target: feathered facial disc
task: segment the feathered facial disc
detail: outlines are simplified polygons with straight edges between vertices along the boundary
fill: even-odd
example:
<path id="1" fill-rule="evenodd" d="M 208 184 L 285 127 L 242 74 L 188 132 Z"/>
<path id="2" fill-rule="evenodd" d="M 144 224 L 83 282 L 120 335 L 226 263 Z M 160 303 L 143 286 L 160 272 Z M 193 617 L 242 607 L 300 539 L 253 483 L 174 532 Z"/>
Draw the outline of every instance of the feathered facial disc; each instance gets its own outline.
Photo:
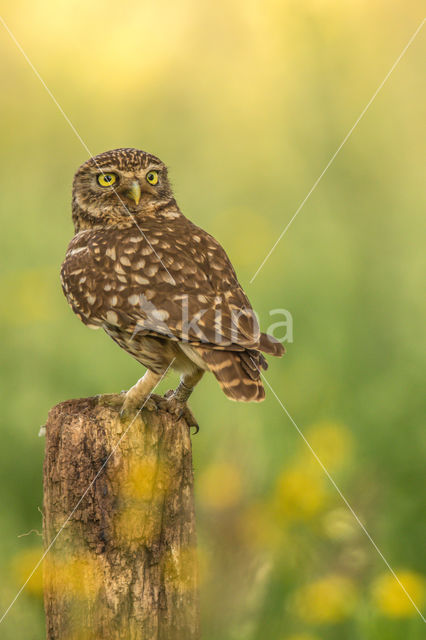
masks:
<path id="1" fill-rule="evenodd" d="M 104 218 L 110 222 L 129 216 L 129 212 L 133 215 L 143 214 L 144 210 L 150 210 L 156 202 L 163 201 L 172 197 L 172 192 L 168 179 L 166 166 L 156 157 L 143 151 L 135 149 L 117 149 L 100 154 L 88 160 L 76 172 L 73 183 L 73 205 L 77 205 L 81 212 L 89 217 L 100 221 Z"/>

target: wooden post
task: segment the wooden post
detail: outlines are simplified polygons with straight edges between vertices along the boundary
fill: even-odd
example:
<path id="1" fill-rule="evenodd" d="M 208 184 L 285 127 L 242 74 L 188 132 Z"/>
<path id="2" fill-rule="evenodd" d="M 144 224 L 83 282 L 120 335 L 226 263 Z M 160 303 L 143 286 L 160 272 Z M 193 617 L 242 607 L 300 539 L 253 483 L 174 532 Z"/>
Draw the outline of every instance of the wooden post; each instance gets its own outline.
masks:
<path id="1" fill-rule="evenodd" d="M 118 445 L 126 429 L 118 418 L 117 395 L 65 401 L 50 411 L 46 427 L 46 447 L 44 467 L 44 544 L 47 549 L 71 513 L 71 517 L 54 542 L 44 561 L 45 601 L 48 640 L 195 640 L 200 638 L 197 580 L 196 544 L 191 443 L 189 428 L 184 419 L 177 420 L 165 410 L 150 412 L 142 410 Z M 94 478 L 104 464 L 104 468 L 94 483 Z M 90 488 L 79 503 L 89 484 Z"/>

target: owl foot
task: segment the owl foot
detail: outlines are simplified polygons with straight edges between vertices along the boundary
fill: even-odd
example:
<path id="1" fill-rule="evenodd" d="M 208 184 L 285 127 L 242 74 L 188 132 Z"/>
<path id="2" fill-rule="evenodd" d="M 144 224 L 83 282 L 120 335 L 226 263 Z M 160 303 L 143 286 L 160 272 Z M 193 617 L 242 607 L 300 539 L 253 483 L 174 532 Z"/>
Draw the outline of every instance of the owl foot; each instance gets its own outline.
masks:
<path id="1" fill-rule="evenodd" d="M 157 411 L 158 407 L 155 399 L 151 397 L 144 399 L 139 398 L 137 403 L 133 398 L 129 397 L 126 394 L 120 413 L 120 418 L 121 422 L 126 423 L 135 418 L 137 414 L 144 410 L 153 411 Z"/>
<path id="2" fill-rule="evenodd" d="M 174 395 L 174 391 L 170 390 L 165 394 L 166 402 L 166 410 L 177 418 L 178 420 L 183 417 L 190 427 L 194 427 L 194 434 L 198 433 L 199 429 L 199 426 L 192 412 L 186 403 L 181 401 Z"/>

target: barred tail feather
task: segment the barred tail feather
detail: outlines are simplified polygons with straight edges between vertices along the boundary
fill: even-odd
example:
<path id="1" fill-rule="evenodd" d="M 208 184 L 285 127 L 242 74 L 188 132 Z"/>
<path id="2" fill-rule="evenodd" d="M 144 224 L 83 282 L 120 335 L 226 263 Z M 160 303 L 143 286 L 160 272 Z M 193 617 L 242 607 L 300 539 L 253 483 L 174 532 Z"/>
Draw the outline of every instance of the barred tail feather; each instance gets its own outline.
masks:
<path id="1" fill-rule="evenodd" d="M 269 334 L 261 333 L 260 338 L 259 347 L 262 352 L 278 357 L 280 357 L 285 354 L 285 349 L 281 342 L 280 342 Z"/>
<path id="2" fill-rule="evenodd" d="M 234 401 L 252 402 L 250 401 L 259 402 L 265 398 L 265 394 L 260 375 L 260 367 L 265 368 L 266 362 L 262 355 L 256 351 L 244 351 L 240 352 L 230 351 L 221 351 L 199 347 L 197 347 L 197 350 L 209 369 L 214 374 L 226 396 Z"/>

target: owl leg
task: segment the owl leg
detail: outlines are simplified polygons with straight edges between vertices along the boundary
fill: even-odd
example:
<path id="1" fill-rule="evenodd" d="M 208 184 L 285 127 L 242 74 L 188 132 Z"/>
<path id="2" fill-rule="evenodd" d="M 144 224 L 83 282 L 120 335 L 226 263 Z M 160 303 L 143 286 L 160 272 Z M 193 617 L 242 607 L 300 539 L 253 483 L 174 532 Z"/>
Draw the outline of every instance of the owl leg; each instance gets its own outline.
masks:
<path id="1" fill-rule="evenodd" d="M 197 433 L 199 429 L 198 423 L 186 403 L 192 392 L 195 386 L 200 380 L 204 373 L 203 369 L 199 369 L 190 374 L 183 374 L 181 377 L 180 383 L 175 391 L 170 391 L 166 394 L 167 400 L 167 409 L 179 418 L 183 416 L 190 426 L 196 427 L 195 433 Z"/>
<path id="2" fill-rule="evenodd" d="M 153 410 L 157 408 L 154 399 L 149 397 L 155 387 L 165 374 L 158 374 L 148 369 L 142 378 L 132 387 L 126 393 L 120 414 L 120 419 L 125 420 L 133 416 L 142 408 Z"/>

